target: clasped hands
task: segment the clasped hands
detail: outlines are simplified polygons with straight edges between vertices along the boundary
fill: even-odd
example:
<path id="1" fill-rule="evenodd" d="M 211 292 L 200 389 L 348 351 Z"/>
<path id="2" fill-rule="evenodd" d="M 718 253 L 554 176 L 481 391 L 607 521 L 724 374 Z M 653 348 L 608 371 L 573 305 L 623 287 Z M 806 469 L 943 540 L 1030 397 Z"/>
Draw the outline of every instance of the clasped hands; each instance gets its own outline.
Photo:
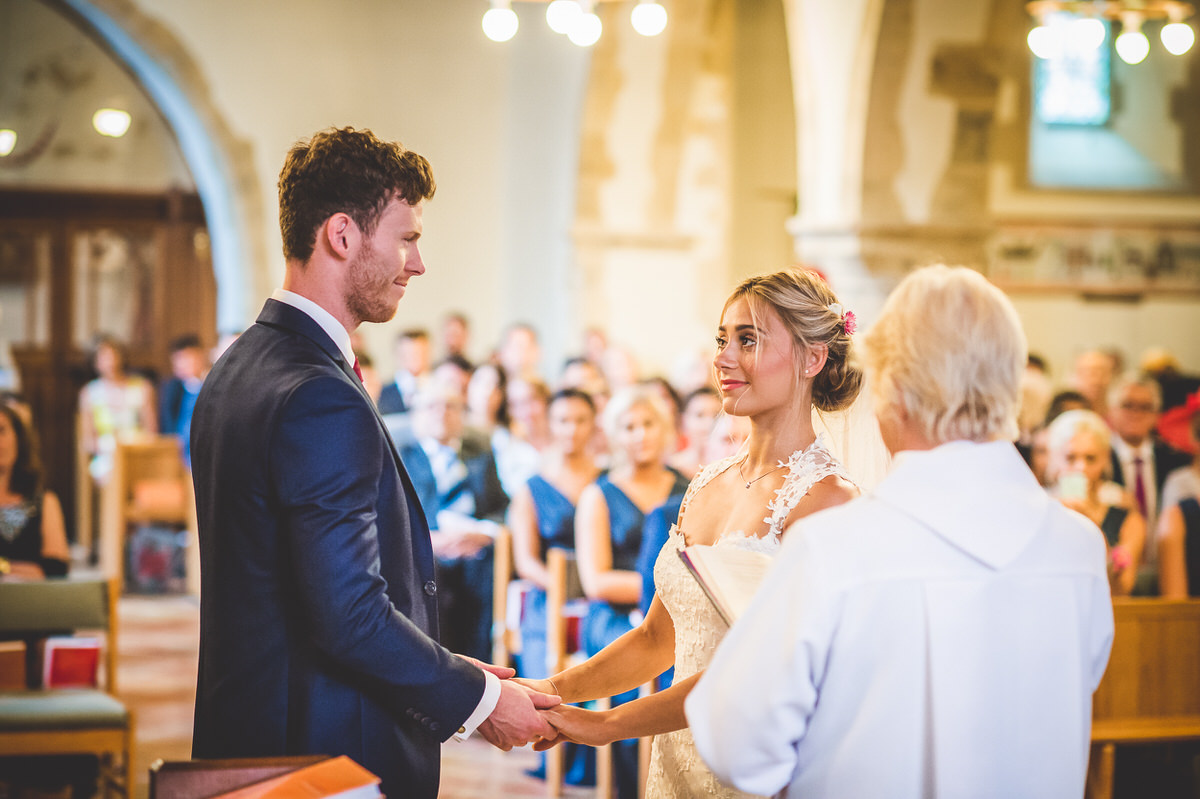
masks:
<path id="1" fill-rule="evenodd" d="M 596 745 L 609 742 L 603 731 L 603 714 L 564 704 L 549 681 L 514 678 L 514 669 L 484 663 L 475 659 L 459 655 L 478 667 L 497 676 L 501 682 L 501 695 L 493 712 L 478 728 L 479 733 L 491 744 L 504 751 L 533 742 L 537 751 L 543 751 L 565 741 Z"/>

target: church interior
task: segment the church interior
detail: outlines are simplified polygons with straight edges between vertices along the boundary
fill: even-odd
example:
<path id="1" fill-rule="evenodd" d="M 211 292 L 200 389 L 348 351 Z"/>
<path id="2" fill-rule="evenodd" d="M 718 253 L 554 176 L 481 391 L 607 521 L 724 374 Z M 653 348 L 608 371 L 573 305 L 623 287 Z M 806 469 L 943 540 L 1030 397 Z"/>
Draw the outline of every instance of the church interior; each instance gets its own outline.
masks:
<path id="1" fill-rule="evenodd" d="M 1073 391 L 1102 416 L 1124 403 L 1122 375 L 1154 375 L 1156 429 L 1179 450 L 1178 468 L 1200 472 L 1182 414 L 1200 409 L 1200 56 L 1178 27 L 1200 26 L 1193 4 L 1168 0 L 661 0 L 585 1 L 600 35 L 551 30 L 545 0 L 206 0 L 0 0 L 0 388 L 25 406 L 40 449 L 45 487 L 60 499 L 72 575 L 116 579 L 114 695 L 135 712 L 117 761 L 129 796 L 151 796 L 149 764 L 189 758 L 199 618 L 194 499 L 174 428 L 116 443 L 109 478 L 96 473 L 96 431 L 82 399 L 96 374 L 99 336 L 118 343 L 123 367 L 155 388 L 171 378 L 182 348 L 210 360 L 250 325 L 285 274 L 276 200 L 279 171 L 289 147 L 327 127 L 367 128 L 429 158 L 438 187 L 425 212 L 421 246 L 427 272 L 412 283 L 393 321 L 361 327 L 354 344 L 378 389 L 423 357 L 426 370 L 447 354 L 478 364 L 502 362 L 515 330 L 533 336 L 524 353 L 531 384 L 557 389 L 567 359 L 589 356 L 611 385 L 661 376 L 683 395 L 705 381 L 724 299 L 743 278 L 796 265 L 819 271 L 866 330 L 902 277 L 930 263 L 970 266 L 1002 289 L 1014 304 L 1037 362 L 1036 420 L 1021 430 L 1032 448 L 1053 394 Z M 1097 719 L 1158 703 L 1138 724 L 1094 735 L 1088 796 L 1200 796 L 1200 613 L 1171 616 L 1158 606 L 1132 615 L 1124 681 L 1097 695 Z M 442 797 L 541 796 L 558 788 L 524 774 L 538 765 L 531 750 L 502 755 L 474 742 L 445 745 Z M 0 720 L 0 797 L 91 795 L 15 769 Z M 162 579 L 141 575 L 159 542 L 132 534 L 138 526 L 176 531 Z M 1167 517 L 1160 469 L 1145 536 L 1153 540 Z M 665 25 L 651 36 L 634 28 L 640 5 L 666 9 Z M 450 346 L 450 319 L 469 324 L 469 340 Z M 1137 655 L 1158 646 L 1162 661 L 1138 670 Z M 566 786 L 564 796 L 600 796 L 602 788 Z M 493 602 L 512 601 L 501 585 Z"/>

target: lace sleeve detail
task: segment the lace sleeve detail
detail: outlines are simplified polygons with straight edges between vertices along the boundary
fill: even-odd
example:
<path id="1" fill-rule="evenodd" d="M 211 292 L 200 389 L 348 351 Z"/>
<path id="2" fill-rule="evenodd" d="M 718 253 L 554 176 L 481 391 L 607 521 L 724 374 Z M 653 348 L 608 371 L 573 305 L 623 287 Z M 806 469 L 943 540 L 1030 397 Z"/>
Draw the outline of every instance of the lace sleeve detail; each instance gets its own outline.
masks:
<path id="1" fill-rule="evenodd" d="M 708 484 L 712 479 L 726 470 L 736 459 L 738 455 L 733 455 L 724 459 L 713 462 L 703 467 L 690 482 L 682 501 L 679 516 L 680 522 L 684 516 L 693 496 Z"/>
<path id="2" fill-rule="evenodd" d="M 831 475 L 836 475 L 848 481 L 849 476 L 842 464 L 834 458 L 825 445 L 822 434 L 807 449 L 795 451 L 784 465 L 788 466 L 788 476 L 767 507 L 771 514 L 763 519 L 769 526 L 771 535 L 776 538 L 780 536 L 789 514 L 817 482 Z"/>

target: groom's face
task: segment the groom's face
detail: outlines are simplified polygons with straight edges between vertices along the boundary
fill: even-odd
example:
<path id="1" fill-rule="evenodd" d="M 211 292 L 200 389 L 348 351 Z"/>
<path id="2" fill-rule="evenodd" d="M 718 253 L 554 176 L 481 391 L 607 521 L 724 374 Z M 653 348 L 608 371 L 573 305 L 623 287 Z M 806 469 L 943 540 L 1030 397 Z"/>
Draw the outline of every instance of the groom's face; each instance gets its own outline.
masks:
<path id="1" fill-rule="evenodd" d="M 393 199 L 385 208 L 372 235 L 363 238 L 359 250 L 348 266 L 346 281 L 346 301 L 349 311 L 361 322 L 386 322 L 394 317 L 409 280 L 424 273 L 425 269 L 417 244 L 423 229 L 423 201 L 412 207 L 401 199 Z"/>

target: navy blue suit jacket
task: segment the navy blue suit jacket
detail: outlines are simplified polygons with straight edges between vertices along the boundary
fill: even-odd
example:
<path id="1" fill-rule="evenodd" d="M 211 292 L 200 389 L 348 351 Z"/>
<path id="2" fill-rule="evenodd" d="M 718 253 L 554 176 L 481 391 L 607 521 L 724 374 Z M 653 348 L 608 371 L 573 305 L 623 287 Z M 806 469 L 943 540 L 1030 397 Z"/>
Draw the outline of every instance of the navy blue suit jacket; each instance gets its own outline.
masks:
<path id="1" fill-rule="evenodd" d="M 437 797 L 441 743 L 450 737 L 478 705 L 484 691 L 484 673 L 439 646 L 434 565 L 426 520 L 394 446 L 370 400 L 336 345 L 312 318 L 292 307 L 269 299 L 257 321 L 221 358 L 204 383 L 193 418 L 192 446 L 199 521 L 202 570 L 200 662 L 192 755 L 199 758 L 270 756 L 301 753 L 346 754 L 382 778 L 387 796 Z"/>

